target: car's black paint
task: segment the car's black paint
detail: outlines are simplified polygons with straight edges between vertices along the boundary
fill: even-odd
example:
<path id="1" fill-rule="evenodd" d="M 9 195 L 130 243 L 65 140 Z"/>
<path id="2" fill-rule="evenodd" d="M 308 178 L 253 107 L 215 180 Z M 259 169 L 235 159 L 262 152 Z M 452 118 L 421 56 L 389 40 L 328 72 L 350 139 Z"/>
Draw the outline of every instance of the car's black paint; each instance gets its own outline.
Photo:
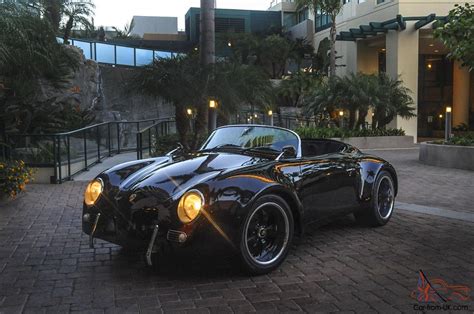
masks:
<path id="1" fill-rule="evenodd" d="M 302 140 L 303 157 L 275 160 L 275 156 L 253 153 L 225 152 L 199 152 L 173 158 L 165 157 L 130 162 L 111 168 L 98 176 L 104 181 L 104 191 L 94 206 L 90 207 L 84 205 L 83 214 L 88 214 L 92 218 L 83 222 L 83 229 L 86 234 L 91 233 L 93 219 L 100 211 L 101 217 L 94 236 L 116 244 L 143 248 L 148 244 L 154 225 L 160 225 L 159 240 L 165 243 L 170 242 L 166 238 L 168 230 L 182 231 L 189 236 L 184 244 L 207 245 L 194 240 L 200 234 L 222 239 L 231 246 L 238 248 L 242 225 L 250 208 L 262 195 L 274 194 L 283 198 L 291 208 L 297 233 L 302 233 L 306 224 L 324 221 L 334 216 L 346 214 L 359 209 L 370 202 L 373 184 L 378 174 L 383 168 L 392 175 L 396 186 L 396 172 L 389 163 L 378 157 L 367 155 L 344 143 L 328 140 Z M 176 209 L 179 199 L 188 189 L 197 189 L 205 195 L 207 215 L 201 215 L 193 222 L 184 225 L 178 218 Z"/>

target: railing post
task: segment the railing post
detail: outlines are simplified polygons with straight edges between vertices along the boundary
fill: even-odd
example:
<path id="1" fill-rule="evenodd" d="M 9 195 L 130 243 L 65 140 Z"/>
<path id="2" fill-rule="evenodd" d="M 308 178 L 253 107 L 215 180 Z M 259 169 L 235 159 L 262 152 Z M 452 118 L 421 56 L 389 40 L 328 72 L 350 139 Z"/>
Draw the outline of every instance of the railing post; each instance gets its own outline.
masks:
<path id="1" fill-rule="evenodd" d="M 142 135 L 141 133 L 137 133 L 137 160 L 141 159 L 141 138 L 142 140 L 141 135 Z"/>
<path id="2" fill-rule="evenodd" d="M 83 131 L 83 135 L 84 143 L 83 141 L 84 147 L 84 159 L 85 169 L 83 170 L 88 170 L 87 149 L 87 145 L 86 130 Z"/>
<path id="3" fill-rule="evenodd" d="M 110 123 L 111 122 L 107 123 L 108 135 L 107 140 L 108 138 L 108 156 L 111 157 L 111 132 Z"/>
<path id="4" fill-rule="evenodd" d="M 140 134 L 140 122 L 136 122 L 137 135 L 139 132 Z M 137 145 L 138 147 L 138 142 Z"/>
<path id="5" fill-rule="evenodd" d="M 148 141 L 149 153 L 149 157 L 151 157 L 151 129 L 153 128 L 149 128 L 148 131 L 149 135 L 148 133 Z"/>
<path id="6" fill-rule="evenodd" d="M 96 138 L 97 143 L 98 155 L 98 163 L 102 162 L 101 161 L 100 144 L 100 126 L 97 126 L 97 130 L 96 134 L 97 140 Z"/>
<path id="7" fill-rule="evenodd" d="M 51 181 L 51 183 L 55 184 L 59 183 L 57 181 L 58 172 L 57 165 L 58 167 L 57 159 L 56 142 L 56 136 L 53 136 L 53 155 L 54 173 L 54 177 Z"/>
<path id="8" fill-rule="evenodd" d="M 120 122 L 118 122 L 116 123 L 117 135 L 117 144 L 118 142 L 117 150 L 117 154 L 120 154 L 120 147 L 121 149 L 120 140 L 120 125 L 119 127 Z"/>
<path id="9" fill-rule="evenodd" d="M 133 54 L 134 60 L 134 65 L 136 68 L 136 48 L 133 48 L 134 56 Z"/>
<path id="10" fill-rule="evenodd" d="M 67 153 L 68 171 L 68 179 L 70 182 L 71 178 L 71 164 L 70 147 L 70 135 L 67 135 Z"/>
<path id="11" fill-rule="evenodd" d="M 61 153 L 61 140 L 59 136 L 57 137 L 56 138 L 58 143 L 57 147 L 58 155 L 58 159 L 59 169 L 58 167 L 59 173 L 59 182 L 57 183 L 61 183 L 62 181 L 62 170 Z"/>

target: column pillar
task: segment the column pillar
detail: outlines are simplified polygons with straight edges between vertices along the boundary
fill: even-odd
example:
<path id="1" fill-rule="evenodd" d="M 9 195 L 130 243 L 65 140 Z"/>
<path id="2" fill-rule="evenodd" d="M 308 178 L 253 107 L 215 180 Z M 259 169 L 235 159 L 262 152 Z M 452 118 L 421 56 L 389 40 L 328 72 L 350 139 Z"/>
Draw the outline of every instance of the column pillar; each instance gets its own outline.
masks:
<path id="1" fill-rule="evenodd" d="M 470 73 L 466 67 L 463 67 L 461 63 L 455 60 L 453 68 L 453 125 L 454 127 L 464 123 L 468 125 L 469 123 L 469 107 L 470 85 Z"/>
<path id="2" fill-rule="evenodd" d="M 403 85 L 411 90 L 411 95 L 414 101 L 413 105 L 416 109 L 417 114 L 418 102 L 418 74 L 419 52 L 419 32 L 414 27 L 414 22 L 407 22 L 407 26 L 406 30 L 400 31 L 389 31 L 386 35 L 386 66 L 387 74 L 393 79 L 399 79 L 403 81 Z M 405 131 L 406 135 L 414 136 L 415 143 L 417 140 L 417 117 L 406 120 L 398 116 L 388 126 L 395 128 L 401 128 Z"/>

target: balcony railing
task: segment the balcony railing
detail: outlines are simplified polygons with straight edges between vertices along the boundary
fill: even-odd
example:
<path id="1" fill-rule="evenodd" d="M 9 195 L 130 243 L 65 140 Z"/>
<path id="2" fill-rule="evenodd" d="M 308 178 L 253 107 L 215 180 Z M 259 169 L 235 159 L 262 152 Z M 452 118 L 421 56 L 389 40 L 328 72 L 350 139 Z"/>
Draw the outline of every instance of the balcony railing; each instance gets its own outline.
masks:
<path id="1" fill-rule="evenodd" d="M 151 63 L 154 59 L 163 58 L 170 58 L 179 54 L 173 52 L 149 49 L 145 49 L 128 46 L 109 43 L 105 42 L 91 41 L 79 39 L 70 39 L 70 44 L 81 49 L 86 59 L 94 60 L 99 63 L 121 66 L 133 66 L 131 67 L 143 66 Z M 58 42 L 62 43 L 64 39 L 57 37 Z"/>

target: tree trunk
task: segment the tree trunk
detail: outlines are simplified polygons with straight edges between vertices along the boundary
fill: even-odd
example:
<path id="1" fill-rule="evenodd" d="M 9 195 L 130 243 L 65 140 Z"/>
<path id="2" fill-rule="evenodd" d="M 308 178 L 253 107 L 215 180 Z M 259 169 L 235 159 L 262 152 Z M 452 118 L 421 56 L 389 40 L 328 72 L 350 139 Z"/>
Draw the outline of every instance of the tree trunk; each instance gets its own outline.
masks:
<path id="1" fill-rule="evenodd" d="M 71 32 L 73 26 L 74 20 L 73 16 L 70 16 L 66 24 L 64 32 L 64 36 L 63 39 L 65 44 L 69 44 L 69 39 Z"/>
<path id="2" fill-rule="evenodd" d="M 331 42 L 330 49 L 330 77 L 332 78 L 336 76 L 336 51 L 335 47 L 336 43 L 336 31 L 337 33 L 336 24 L 336 16 L 332 16 L 332 22 L 330 32 L 330 44 Z"/>
<path id="3" fill-rule="evenodd" d="M 59 29 L 61 18 L 61 0 L 49 0 L 47 1 L 46 2 L 45 15 L 51 24 L 56 33 Z"/>
<path id="4" fill-rule="evenodd" d="M 356 110 L 354 109 L 350 109 L 349 112 L 349 123 L 348 127 L 349 129 L 353 129 L 355 125 L 356 115 Z"/>
<path id="5" fill-rule="evenodd" d="M 189 121 L 186 113 L 184 108 L 181 106 L 175 104 L 175 108 L 176 126 L 179 137 L 180 143 L 187 149 L 191 148 L 190 147 L 190 146 L 187 139 L 187 135 L 189 127 Z"/>
<path id="6" fill-rule="evenodd" d="M 358 119 L 356 126 L 357 129 L 359 129 L 361 125 L 365 125 L 365 121 L 368 113 L 368 110 L 359 108 L 359 112 Z"/>
<path id="7" fill-rule="evenodd" d="M 215 64 L 215 0 L 201 0 L 200 3 L 201 7 L 200 22 L 200 56 L 201 64 L 206 67 L 211 64 Z M 206 122 L 204 125 L 209 121 L 209 113 L 207 101 L 205 101 L 200 107 L 198 111 L 202 111 L 202 114 L 197 114 Z M 198 128 L 196 131 L 199 132 Z"/>

